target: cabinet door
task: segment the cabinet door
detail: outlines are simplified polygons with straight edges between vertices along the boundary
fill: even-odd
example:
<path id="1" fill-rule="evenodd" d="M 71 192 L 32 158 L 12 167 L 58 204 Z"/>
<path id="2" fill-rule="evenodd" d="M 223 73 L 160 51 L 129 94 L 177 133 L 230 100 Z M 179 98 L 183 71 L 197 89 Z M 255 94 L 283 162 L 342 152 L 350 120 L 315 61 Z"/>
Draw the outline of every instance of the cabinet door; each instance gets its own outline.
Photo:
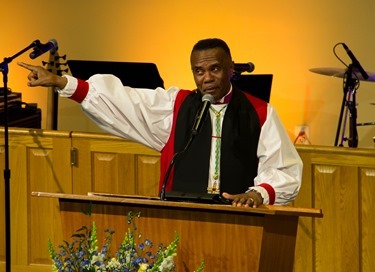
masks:
<path id="1" fill-rule="evenodd" d="M 12 264 L 14 268 L 32 265 L 51 265 L 48 249 L 48 240 L 55 242 L 63 240 L 59 212 L 59 206 L 57 200 L 33 197 L 30 192 L 37 191 L 71 193 L 71 184 L 70 149 L 71 141 L 68 133 L 58 132 L 47 133 L 37 130 L 20 130 L 12 129 L 9 133 L 9 158 L 11 175 L 10 180 L 11 214 L 11 252 Z M 5 237 L 4 201 L 0 201 L 0 237 Z M 0 259 L 5 261 L 5 243 L 0 238 Z M 0 163 L 4 169 L 5 162 L 4 145 L 0 149 Z M 0 189 L 1 199 L 4 199 L 4 180 L 2 175 Z"/>
<path id="2" fill-rule="evenodd" d="M 78 194 L 87 194 L 88 192 L 105 193 L 152 196 L 157 196 L 160 172 L 160 154 L 142 145 L 115 137 L 98 134 L 78 133 L 72 133 L 72 145 L 76 154 L 76 164 L 73 168 L 73 193 Z"/>

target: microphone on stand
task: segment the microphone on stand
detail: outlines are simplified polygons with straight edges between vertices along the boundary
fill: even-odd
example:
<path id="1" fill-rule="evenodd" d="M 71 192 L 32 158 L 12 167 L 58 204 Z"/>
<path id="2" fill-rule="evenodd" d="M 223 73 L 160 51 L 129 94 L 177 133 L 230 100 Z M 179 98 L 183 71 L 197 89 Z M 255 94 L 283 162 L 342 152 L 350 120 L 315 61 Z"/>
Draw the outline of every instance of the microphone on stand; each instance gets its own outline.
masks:
<path id="1" fill-rule="evenodd" d="M 55 39 L 51 39 L 45 44 L 41 44 L 39 40 L 36 41 L 36 45 L 33 50 L 29 55 L 31 59 L 34 59 L 47 52 L 51 50 L 51 53 L 54 54 L 58 49 L 58 44 L 56 40 Z"/>
<path id="2" fill-rule="evenodd" d="M 246 72 L 250 73 L 254 71 L 255 67 L 255 65 L 251 62 L 247 62 L 249 63 L 235 63 L 234 65 L 234 69 L 235 73 L 241 73 Z"/>
<path id="3" fill-rule="evenodd" d="M 199 132 L 205 120 L 210 107 L 210 106 L 214 100 L 214 97 L 210 94 L 205 94 L 202 98 L 202 103 L 200 109 L 199 109 L 195 118 L 195 121 L 193 125 L 190 138 L 187 143 L 183 150 L 174 154 L 169 165 L 164 177 L 160 195 L 160 200 L 165 200 L 166 191 L 166 187 L 168 183 L 170 173 L 177 157 L 187 151 L 191 144 L 194 138 Z"/>
<path id="4" fill-rule="evenodd" d="M 196 116 L 196 119 L 194 124 L 192 128 L 192 133 L 193 135 L 197 135 L 204 122 L 210 107 L 210 106 L 214 100 L 214 97 L 210 94 L 205 94 L 202 98 L 202 102 L 201 107 Z"/>
<path id="5" fill-rule="evenodd" d="M 364 80 L 368 79 L 369 77 L 367 73 L 363 68 L 352 52 L 345 43 L 342 43 L 342 44 L 348 55 L 352 61 L 353 65 L 358 69 L 362 76 Z"/>

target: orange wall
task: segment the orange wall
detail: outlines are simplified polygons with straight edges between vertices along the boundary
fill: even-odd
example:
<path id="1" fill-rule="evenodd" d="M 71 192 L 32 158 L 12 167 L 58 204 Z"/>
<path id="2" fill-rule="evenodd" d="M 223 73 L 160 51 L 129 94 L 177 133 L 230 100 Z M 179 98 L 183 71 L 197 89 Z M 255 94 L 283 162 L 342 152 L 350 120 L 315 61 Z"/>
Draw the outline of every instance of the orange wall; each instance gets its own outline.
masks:
<path id="1" fill-rule="evenodd" d="M 235 62 L 255 62 L 255 73 L 273 73 L 274 77 L 271 100 L 293 140 L 295 125 L 307 124 L 310 128 L 310 139 L 313 144 L 333 145 L 342 98 L 342 80 L 312 73 L 307 70 L 316 67 L 345 67 L 333 56 L 332 49 L 337 42 L 345 42 L 352 50 L 366 70 L 375 72 L 375 41 L 372 37 L 371 29 L 375 24 L 375 2 L 371 0 L 350 1 L 334 0 L 299 1 L 295 0 L 286 1 L 212 0 L 108 0 L 54 1 L 48 0 L 28 1 L 23 0 L 13 1 L 0 0 L 2 14 L 0 18 L 1 32 L 0 57 L 9 57 L 25 47 L 37 38 L 44 42 L 54 37 L 59 43 L 59 52 L 71 59 L 153 62 L 157 64 L 166 86 L 177 85 L 184 88 L 195 88 L 189 66 L 189 57 L 192 46 L 197 40 L 208 37 L 220 37 L 228 42 Z M 11 62 L 9 76 L 9 86 L 15 91 L 22 91 L 24 101 L 37 103 L 45 114 L 47 89 L 41 88 L 29 89 L 26 85 L 26 71 Z M 358 122 L 374 121 L 375 106 L 369 104 L 375 101 L 375 83 L 363 81 L 357 95 L 358 104 Z M 81 114 L 77 106 L 70 102 L 62 102 L 60 117 L 60 129 L 95 130 L 84 117 L 75 117 Z M 373 147 L 372 138 L 375 134 L 375 126 L 358 127 L 361 147 Z M 16 60 L 37 64 L 48 59 L 48 54 L 31 61 L 26 53 Z M 345 61 L 350 62 L 341 46 L 337 52 Z M 44 113 L 43 126 L 46 122 Z"/>

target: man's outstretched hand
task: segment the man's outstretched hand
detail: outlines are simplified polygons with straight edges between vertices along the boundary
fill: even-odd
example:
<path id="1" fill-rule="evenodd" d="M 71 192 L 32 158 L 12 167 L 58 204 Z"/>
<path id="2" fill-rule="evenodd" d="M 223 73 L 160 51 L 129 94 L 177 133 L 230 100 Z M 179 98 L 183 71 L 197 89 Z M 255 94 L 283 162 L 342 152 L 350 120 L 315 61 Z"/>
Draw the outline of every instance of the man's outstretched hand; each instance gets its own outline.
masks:
<path id="1" fill-rule="evenodd" d="M 30 71 L 30 72 L 28 76 L 29 83 L 28 81 L 28 86 L 33 87 L 39 86 L 48 87 L 57 87 L 58 89 L 62 89 L 66 86 L 67 82 L 67 79 L 63 77 L 58 76 L 52 73 L 40 66 L 35 66 L 21 62 L 19 62 L 18 65 Z"/>

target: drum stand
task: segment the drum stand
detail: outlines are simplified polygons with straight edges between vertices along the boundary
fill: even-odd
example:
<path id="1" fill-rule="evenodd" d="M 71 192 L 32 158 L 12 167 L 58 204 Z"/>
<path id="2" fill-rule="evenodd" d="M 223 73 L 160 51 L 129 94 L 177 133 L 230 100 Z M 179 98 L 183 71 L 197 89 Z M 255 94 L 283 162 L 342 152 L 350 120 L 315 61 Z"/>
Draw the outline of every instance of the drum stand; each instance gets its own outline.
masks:
<path id="1" fill-rule="evenodd" d="M 358 85 L 359 80 L 357 78 L 353 78 L 353 66 L 354 65 L 350 64 L 344 76 L 343 99 L 341 107 L 338 125 L 336 135 L 335 142 L 335 146 L 339 145 L 338 144 L 338 140 L 341 133 L 341 138 L 339 146 L 344 146 L 344 141 L 348 141 L 349 147 L 358 147 L 357 119 L 356 98 L 356 93 Z M 345 133 L 348 116 L 349 113 L 349 138 L 345 137 Z M 345 108 L 345 115 L 343 121 L 344 110 Z M 340 129 L 342 124 L 342 130 Z"/>

